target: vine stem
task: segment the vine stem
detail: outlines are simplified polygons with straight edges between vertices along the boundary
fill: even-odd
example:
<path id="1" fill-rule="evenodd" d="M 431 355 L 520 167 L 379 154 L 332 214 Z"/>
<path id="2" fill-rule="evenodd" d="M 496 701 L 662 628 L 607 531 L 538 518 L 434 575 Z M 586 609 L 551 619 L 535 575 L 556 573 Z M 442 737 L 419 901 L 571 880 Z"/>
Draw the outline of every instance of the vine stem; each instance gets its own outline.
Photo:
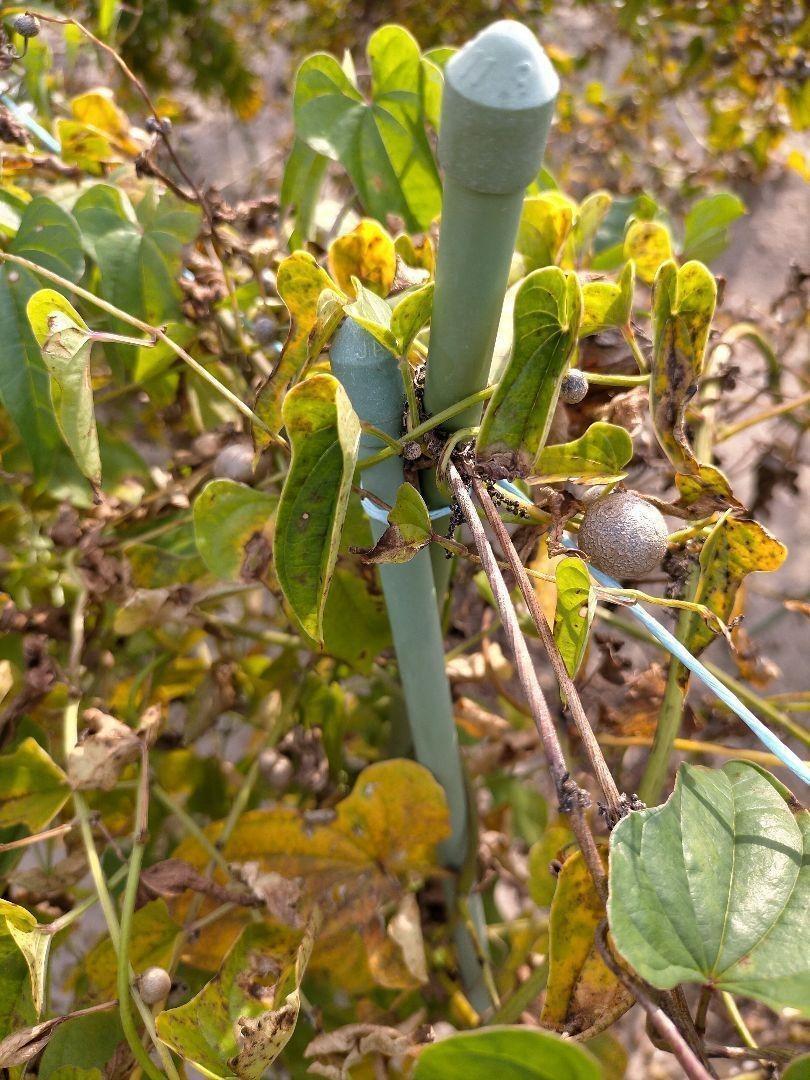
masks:
<path id="1" fill-rule="evenodd" d="M 136 799 L 135 820 L 132 846 L 129 858 L 129 866 L 121 909 L 120 933 L 117 954 L 117 989 L 121 1022 L 125 1036 L 138 1062 L 146 1074 L 156 1080 L 161 1080 L 161 1073 L 154 1065 L 144 1049 L 137 1032 L 132 1011 L 132 995 L 138 993 L 131 979 L 129 951 L 135 905 L 144 851 L 148 833 L 148 806 L 149 796 L 148 749 L 144 741 L 141 746 L 141 764 Z"/>
<path id="2" fill-rule="evenodd" d="M 450 463 L 447 474 L 454 496 L 460 507 L 471 533 L 493 593 L 531 714 L 539 733 L 553 782 L 557 791 L 561 807 L 568 811 L 573 831 L 598 893 L 604 901 L 607 896 L 607 877 L 592 833 L 586 818 L 580 790 L 571 780 L 551 714 L 541 688 L 504 578 L 465 483 L 454 464 Z"/>
<path id="3" fill-rule="evenodd" d="M 623 338 L 630 349 L 641 374 L 649 375 L 649 366 L 639 346 L 630 323 L 621 328 L 621 333 Z"/>
<path id="4" fill-rule="evenodd" d="M 674 743 L 680 733 L 685 703 L 689 688 L 690 674 L 679 660 L 672 656 L 669 661 L 666 685 L 652 746 L 639 787 L 639 797 L 651 806 L 660 800 L 674 750 Z M 711 462 L 714 437 L 716 410 L 720 394 L 720 384 L 706 380 L 715 353 L 711 353 L 706 361 L 703 376 L 704 381 L 700 397 L 700 420 L 694 440 L 695 455 L 699 461 Z M 696 562 L 689 571 L 679 607 L 694 601 L 698 591 L 701 572 L 701 566 Z M 693 620 L 685 606 L 678 619 L 675 634 L 679 643 L 686 645 Z"/>
<path id="5" fill-rule="evenodd" d="M 723 428 L 718 435 L 716 441 L 722 442 L 751 427 L 794 410 L 810 404 L 810 392 L 795 399 L 787 401 L 764 410 L 752 416 Z"/>
<path id="6" fill-rule="evenodd" d="M 363 470 L 399 454 L 408 443 L 415 441 L 441 425 L 453 417 L 474 405 L 487 400 L 495 391 L 494 384 L 469 395 L 453 405 L 435 414 L 409 431 L 407 435 L 395 441 L 395 445 L 388 445 L 375 454 L 366 458 L 357 465 L 357 470 Z"/>
<path id="7" fill-rule="evenodd" d="M 128 949 L 122 949 L 121 930 L 109 887 L 106 881 L 93 837 L 90 813 L 82 793 L 74 789 L 72 796 L 89 870 L 103 914 L 113 948 L 119 963 L 123 952 L 131 978 L 131 969 L 128 962 Z M 119 995 L 119 1005 L 125 1037 L 136 1060 L 152 1080 L 163 1080 L 164 1074 L 157 1069 L 144 1048 L 132 1021 L 129 1009 L 130 995 L 135 1002 L 151 1041 L 161 1059 L 166 1074 L 173 1080 L 180 1080 L 168 1048 L 158 1039 L 151 1011 L 142 1001 L 134 986 L 128 986 L 125 996 Z M 65 708 L 63 716 L 63 746 L 66 760 L 78 741 L 78 716 L 80 700 L 78 693 L 84 637 L 84 614 L 88 595 L 86 589 L 80 582 L 70 621 L 70 646 L 68 664 L 68 677 L 75 691 Z M 77 916 L 78 908 L 68 913 L 71 923 Z M 66 917 L 58 924 L 62 930 L 69 923 Z M 130 1021 L 129 1026 L 125 1022 L 125 1013 Z M 93 905 L 87 902 L 84 910 Z M 139 874 L 135 874 L 136 887 Z"/>
<path id="8" fill-rule="evenodd" d="M 751 1049 L 758 1049 L 758 1044 L 751 1033 L 740 1012 L 735 999 L 732 994 L 726 991 L 722 991 L 721 996 L 725 1007 L 731 1021 L 746 1046 Z"/>
<path id="9" fill-rule="evenodd" d="M 134 327 L 164 343 L 171 351 L 257 427 L 278 446 L 289 451 L 287 442 L 271 432 L 267 424 L 244 402 L 160 328 L 152 326 L 96 296 L 91 292 L 61 276 L 27 259 L 5 252 L 0 252 L 0 260 L 18 265 L 39 276 L 69 290 L 100 310 Z"/>
<path id="10" fill-rule="evenodd" d="M 672 1020 L 652 999 L 646 989 L 638 978 L 632 976 L 615 958 L 609 944 L 607 936 L 608 930 L 607 921 L 603 919 L 596 931 L 595 940 L 599 952 L 608 968 L 626 985 L 647 1014 L 652 1025 L 663 1039 L 667 1042 L 689 1080 L 712 1080 L 712 1075 L 700 1060 Z"/>
<path id="11" fill-rule="evenodd" d="M 627 807 L 610 772 L 587 717 L 573 680 L 569 674 L 546 618 L 538 602 L 535 591 L 506 528 L 490 495 L 479 479 L 472 478 L 473 489 L 514 575 L 562 691 L 566 697 L 569 709 L 604 798 L 604 811 L 609 827 L 615 825 L 626 812 Z"/>

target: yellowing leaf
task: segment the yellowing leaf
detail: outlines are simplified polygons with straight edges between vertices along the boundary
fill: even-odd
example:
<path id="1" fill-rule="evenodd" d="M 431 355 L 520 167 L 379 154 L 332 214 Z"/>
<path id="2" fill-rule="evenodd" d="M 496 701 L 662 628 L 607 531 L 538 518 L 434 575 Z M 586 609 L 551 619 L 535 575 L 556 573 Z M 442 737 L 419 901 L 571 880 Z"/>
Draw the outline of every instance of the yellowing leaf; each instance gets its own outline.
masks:
<path id="1" fill-rule="evenodd" d="M 568 197 L 557 191 L 549 191 L 525 198 L 515 249 L 524 256 L 526 272 L 557 264 L 561 258 L 564 246 L 573 226 L 576 204 Z"/>
<path id="2" fill-rule="evenodd" d="M 278 500 L 277 496 L 228 479 L 216 479 L 209 482 L 195 499 L 193 510 L 194 531 L 197 547 L 208 569 L 223 580 L 255 580 L 257 573 L 262 576 L 269 560 L 273 526 Z"/>
<path id="3" fill-rule="evenodd" d="M 334 240 L 330 246 L 328 254 L 328 262 L 330 273 L 341 289 L 350 296 L 355 295 L 351 279 L 356 276 L 364 286 L 380 297 L 386 297 L 391 290 L 396 272 L 396 253 L 393 239 L 379 223 L 372 219 L 362 219 L 352 231 Z"/>
<path id="4" fill-rule="evenodd" d="M 289 313 L 291 321 L 290 330 L 277 366 L 258 393 L 255 405 L 256 412 L 268 425 L 273 433 L 277 433 L 282 425 L 281 406 L 288 389 L 302 375 L 307 364 L 313 357 L 309 347 L 309 336 L 316 324 L 318 313 L 318 299 L 324 289 L 337 289 L 334 281 L 319 265 L 312 255 L 303 251 L 297 251 L 282 261 L 277 272 L 277 290 Z M 261 446 L 264 442 L 261 432 L 256 429 L 255 438 Z"/>
<path id="5" fill-rule="evenodd" d="M 572 556 L 562 560 L 556 567 L 557 602 L 554 620 L 554 637 L 570 677 L 575 677 L 583 659 L 596 606 L 596 596 L 592 589 L 588 568 L 582 560 Z"/>
<path id="6" fill-rule="evenodd" d="M 652 283 L 660 266 L 672 258 L 672 246 L 670 233 L 666 226 L 656 221 L 635 220 L 629 227 L 625 236 L 623 252 L 625 260 L 634 260 L 638 276 L 647 283 Z"/>
<path id="7" fill-rule="evenodd" d="M 163 899 L 158 899 L 147 903 L 136 911 L 133 917 L 129 956 L 131 964 L 137 975 L 150 966 L 169 967 L 176 938 L 180 928 L 173 920 Z M 107 1000 L 116 996 L 116 955 L 110 938 L 105 935 L 89 953 L 75 977 L 83 976 L 86 981 L 88 996 L 93 1000 Z"/>
<path id="8" fill-rule="evenodd" d="M 13 753 L 0 756 L 0 827 L 15 825 L 25 825 L 33 832 L 43 829 L 59 811 L 69 797 L 70 789 L 66 776 L 34 738 L 28 737 L 22 741 Z"/>
<path id="9" fill-rule="evenodd" d="M 179 1007 L 163 1011 L 157 1019 L 157 1030 L 162 1041 L 203 1074 L 216 1080 L 259 1080 L 286 1045 L 294 1031 L 300 1007 L 300 986 L 313 946 L 318 919 L 313 918 L 303 933 L 280 926 L 257 924 L 248 926 L 230 951 L 217 975 L 190 1001 Z"/>
<path id="10" fill-rule="evenodd" d="M 741 583 L 749 573 L 759 571 L 769 572 L 779 569 L 787 555 L 787 548 L 756 521 L 724 517 L 719 520 L 706 540 L 700 554 L 701 571 L 694 601 L 706 606 L 724 622 L 728 621 L 734 608 L 734 601 Z M 697 656 L 714 638 L 715 634 L 697 614 L 692 614 L 684 645 Z"/>
<path id="11" fill-rule="evenodd" d="M 59 293 L 51 289 L 41 289 L 28 299 L 26 311 L 33 332 L 41 349 L 43 360 L 50 376 L 50 388 L 55 417 L 62 436 L 85 476 L 97 487 L 101 479 L 101 466 L 90 370 L 91 339 L 88 327 L 69 302 Z"/>
<path id="12" fill-rule="evenodd" d="M 427 270 L 432 277 L 435 267 L 435 254 L 429 234 L 425 233 L 420 238 L 414 238 L 406 234 L 401 234 L 395 238 L 395 248 L 396 252 L 406 265 L 413 268 Z"/>
<path id="13" fill-rule="evenodd" d="M 81 123 L 109 137 L 121 150 L 130 155 L 137 155 L 142 147 L 131 137 L 129 120 L 126 115 L 115 103 L 112 91 L 106 88 L 96 88 L 73 98 L 70 104 L 73 117 Z"/>
<path id="14" fill-rule="evenodd" d="M 545 443 L 559 395 L 560 385 L 576 343 L 581 317 L 582 296 L 577 274 L 554 267 L 533 271 L 526 277 L 516 295 L 514 311 L 514 341 L 510 359 L 485 412 L 476 442 L 477 455 L 495 465 L 503 476 L 526 475 L 532 472 Z"/>
<path id="15" fill-rule="evenodd" d="M 599 421 L 592 424 L 579 438 L 568 443 L 543 447 L 537 463 L 535 477 L 545 483 L 568 482 L 587 484 L 603 484 L 616 482 L 625 475 L 622 471 L 633 455 L 632 439 L 623 427 L 605 422 Z"/>
<path id="16" fill-rule="evenodd" d="M 582 287 L 583 299 L 583 315 L 580 333 L 581 338 L 598 333 L 610 327 L 625 327 L 631 318 L 635 286 L 635 264 L 631 261 L 625 265 L 618 283 L 599 281 L 585 282 Z"/>
<path id="17" fill-rule="evenodd" d="M 528 887 L 531 898 L 539 907 L 545 907 L 551 904 L 556 889 L 557 879 L 550 866 L 554 862 L 563 863 L 566 858 L 566 851 L 574 842 L 574 837 L 567 823 L 561 818 L 557 818 L 547 825 L 542 835 L 531 847 L 529 853 L 529 878 Z"/>
<path id="18" fill-rule="evenodd" d="M 317 904 L 324 917 L 322 936 L 325 944 L 334 945 L 356 927 L 362 934 L 378 917 L 381 907 L 400 898 L 406 885 L 416 876 L 426 875 L 436 868 L 436 845 L 449 835 L 449 817 L 442 789 L 425 767 L 406 760 L 390 760 L 366 767 L 357 779 L 352 793 L 324 816 L 285 806 L 251 811 L 243 815 L 222 852 L 229 863 L 257 863 L 261 873 L 275 872 L 288 879 L 299 879 L 301 890 L 300 910 L 305 913 Z M 248 917 L 243 911 L 235 911 L 222 918 L 191 947 L 191 960 L 204 966 L 214 966 L 224 941 L 231 941 Z M 174 851 L 174 856 L 202 869 L 209 856 L 190 836 Z M 216 823 L 205 830 L 214 842 L 223 825 Z M 318 967 L 321 940 L 312 962 Z"/>
<path id="19" fill-rule="evenodd" d="M 117 156 L 108 137 L 101 131 L 73 119 L 59 118 L 56 123 L 56 133 L 61 146 L 60 157 L 66 164 L 76 165 L 83 171 L 96 176 L 103 175 L 105 164 L 114 160 Z"/>
<path id="20" fill-rule="evenodd" d="M 581 853 L 577 851 L 566 860 L 559 875 L 550 911 L 549 934 L 549 977 L 540 1022 L 561 1032 L 579 1035 L 585 1032 L 595 1036 L 632 1006 L 634 999 L 618 978 L 605 964 L 595 944 L 595 931 L 605 916 L 605 907 L 597 893 Z"/>
<path id="21" fill-rule="evenodd" d="M 5 932 L 12 938 L 25 959 L 29 972 L 33 1005 L 38 1017 L 41 1013 L 44 1005 L 48 958 L 52 937 L 47 931 L 46 927 L 39 926 L 35 917 L 24 908 L 5 900 L 0 899 L 0 920 L 4 928 L 0 933 Z"/>
<path id="22" fill-rule="evenodd" d="M 678 269 L 671 260 L 662 265 L 655 278 L 652 301 L 652 327 L 653 347 L 650 386 L 650 406 L 656 435 L 662 448 L 677 471 L 698 473 L 699 464 L 688 442 L 685 430 L 685 414 L 687 405 L 697 392 L 704 361 L 704 354 L 716 302 L 716 282 L 709 270 L 699 262 L 690 262 Z"/>
<path id="23" fill-rule="evenodd" d="M 283 592 L 295 617 L 307 634 L 318 642 L 323 642 L 323 612 L 337 557 L 341 531 L 349 499 L 361 432 L 360 423 L 341 384 L 332 375 L 316 374 L 294 387 L 284 400 L 283 417 L 292 448 L 292 460 L 279 503 L 274 554 L 276 572 Z"/>

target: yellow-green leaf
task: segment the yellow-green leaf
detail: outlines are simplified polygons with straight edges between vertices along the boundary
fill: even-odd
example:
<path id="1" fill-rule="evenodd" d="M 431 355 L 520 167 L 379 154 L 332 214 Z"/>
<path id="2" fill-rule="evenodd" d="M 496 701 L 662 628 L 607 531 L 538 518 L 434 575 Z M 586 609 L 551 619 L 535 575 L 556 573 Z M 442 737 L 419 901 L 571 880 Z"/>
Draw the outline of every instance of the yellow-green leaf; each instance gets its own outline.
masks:
<path id="1" fill-rule="evenodd" d="M 391 290 L 396 272 L 396 253 L 393 239 L 379 223 L 372 219 L 362 219 L 352 231 L 334 240 L 330 246 L 328 254 L 328 262 L 330 273 L 341 289 L 349 296 L 355 296 L 351 278 L 357 277 L 366 288 L 380 297 L 386 297 Z"/>
<path id="2" fill-rule="evenodd" d="M 555 573 L 557 588 L 557 602 L 554 621 L 554 637 L 570 677 L 575 676 L 583 659 L 596 606 L 596 596 L 592 589 L 587 567 L 581 559 L 572 556 L 564 559 L 557 565 Z"/>
<path id="3" fill-rule="evenodd" d="M 524 256 L 526 272 L 558 264 L 573 226 L 576 204 L 559 191 L 548 191 L 525 198 L 515 249 Z"/>
<path id="4" fill-rule="evenodd" d="M 419 287 L 408 291 L 393 309 L 391 320 L 391 330 L 396 338 L 399 355 L 406 356 L 415 337 L 430 319 L 433 301 L 434 283 L 430 281 Z"/>
<path id="5" fill-rule="evenodd" d="M 650 386 L 650 406 L 655 433 L 662 448 L 677 471 L 697 473 L 699 464 L 688 442 L 685 430 L 685 414 L 687 405 L 696 393 L 703 368 L 705 348 L 715 307 L 717 291 L 714 277 L 702 263 L 692 261 L 678 269 L 672 261 L 667 261 L 660 268 L 655 279 L 652 301 L 652 329 L 653 347 Z"/>
<path id="6" fill-rule="evenodd" d="M 580 204 L 576 212 L 571 239 L 575 256 L 580 259 L 587 258 L 590 253 L 597 231 L 609 211 L 614 199 L 607 191 L 596 191 L 587 196 Z"/>
<path id="7" fill-rule="evenodd" d="M 540 1022 L 561 1032 L 578 1035 L 585 1032 L 595 1035 L 633 1005 L 634 998 L 603 961 L 595 943 L 595 931 L 605 916 L 605 906 L 598 895 L 580 851 L 576 852 L 565 861 L 559 875 L 550 911 L 549 934 L 549 977 Z"/>
<path id="8" fill-rule="evenodd" d="M 542 835 L 531 847 L 529 853 L 529 879 L 528 886 L 531 899 L 540 907 L 546 907 L 551 904 L 555 891 L 557 880 L 550 866 L 554 862 L 564 863 L 566 856 L 566 851 L 574 842 L 574 837 L 568 824 L 561 818 L 557 818 L 547 825 Z"/>
<path id="9" fill-rule="evenodd" d="M 312 355 L 309 344 L 310 334 L 316 324 L 318 313 L 318 300 L 323 289 L 337 290 L 335 283 L 326 271 L 322 269 L 312 255 L 304 251 L 297 251 L 282 261 L 277 272 L 277 290 L 289 313 L 291 321 L 290 330 L 277 366 L 258 392 L 254 409 L 274 434 L 282 427 L 282 403 L 289 388 L 303 373 Z M 264 445 L 266 441 L 260 430 L 255 430 L 254 436 L 259 445 Z"/>
<path id="10" fill-rule="evenodd" d="M 171 961 L 175 942 L 180 929 L 171 916 L 163 898 L 149 902 L 135 912 L 133 919 L 129 955 L 131 964 L 137 975 L 152 966 L 168 967 Z M 93 1000 L 107 1000 L 116 996 L 116 954 L 110 939 L 106 934 L 91 950 L 76 975 L 86 981 L 87 995 Z"/>
<path id="11" fill-rule="evenodd" d="M 559 395 L 560 385 L 576 343 L 581 319 L 582 295 L 577 274 L 553 266 L 530 273 L 519 288 L 515 299 L 513 344 L 510 359 L 486 410 L 476 442 L 478 456 L 497 466 L 504 476 L 519 474 L 527 475 L 533 471 L 545 442 Z"/>
<path id="12" fill-rule="evenodd" d="M 323 612 L 337 556 L 341 531 L 348 503 L 361 433 L 360 423 L 341 384 L 331 375 L 317 374 L 301 382 L 288 393 L 283 405 L 283 418 L 292 448 L 292 459 L 279 502 L 274 555 L 276 572 L 283 592 L 296 619 L 307 634 L 319 643 L 323 641 Z"/>
<path id="13" fill-rule="evenodd" d="M 69 796 L 70 788 L 67 777 L 35 739 L 28 737 L 22 741 L 13 753 L 0 756 L 0 827 L 25 824 L 33 833 L 44 828 L 60 810 Z"/>
<path id="14" fill-rule="evenodd" d="M 759 571 L 770 572 L 779 569 L 787 555 L 787 548 L 756 521 L 724 517 L 718 521 L 704 543 L 700 556 L 700 572 L 695 601 L 706 606 L 727 623 L 733 612 L 735 599 L 741 583 L 749 573 Z M 693 655 L 697 655 L 717 636 L 697 614 L 691 614 L 684 643 Z"/>
<path id="15" fill-rule="evenodd" d="M 587 282 L 582 286 L 583 298 L 583 314 L 580 336 L 582 338 L 598 333 L 610 327 L 622 327 L 628 324 L 631 318 L 635 286 L 635 264 L 631 261 L 626 263 L 618 282 L 597 281 Z"/>
<path id="16" fill-rule="evenodd" d="M 81 470 L 94 486 L 98 486 L 101 479 L 101 467 L 90 371 L 91 338 L 89 329 L 81 317 L 61 294 L 51 289 L 42 289 L 29 298 L 26 310 L 32 330 L 42 351 L 42 356 L 50 378 L 51 397 L 58 428 Z"/>
<path id="17" fill-rule="evenodd" d="M 603 484 L 616 482 L 625 475 L 622 471 L 633 455 L 632 439 L 624 428 L 600 420 L 590 425 L 583 435 L 569 443 L 547 446 L 541 451 L 534 475 L 545 483 L 570 482 L 585 484 Z"/>
<path id="18" fill-rule="evenodd" d="M 5 931 L 14 941 L 25 960 L 29 972 L 33 1005 L 37 1016 L 41 1014 L 44 1005 L 48 958 L 51 943 L 53 936 L 47 932 L 47 927 L 39 925 L 35 917 L 24 908 L 5 900 L 0 899 L 0 915 Z"/>
<path id="19" fill-rule="evenodd" d="M 666 226 L 657 221 L 635 220 L 630 225 L 625 235 L 623 255 L 626 260 L 634 259 L 638 276 L 646 283 L 652 283 L 660 266 L 672 258 L 672 244 L 670 232 Z"/>
<path id="20" fill-rule="evenodd" d="M 222 580 L 255 580 L 258 570 L 260 577 L 269 559 L 275 513 L 278 503 L 277 496 L 228 479 L 216 479 L 209 482 L 195 499 L 193 510 L 194 532 L 197 547 L 208 569 Z"/>
<path id="21" fill-rule="evenodd" d="M 392 314 L 390 306 L 381 298 L 363 286 L 359 279 L 355 277 L 352 282 L 356 298 L 353 302 L 345 306 L 345 314 L 350 317 L 373 336 L 376 340 L 393 354 L 397 354 L 399 350 L 397 339 L 391 328 Z"/>
<path id="22" fill-rule="evenodd" d="M 163 1011 L 156 1020 L 160 1039 L 204 1075 L 219 1080 L 259 1080 L 281 1052 L 293 1033 L 300 1008 L 300 986 L 313 946 L 317 920 L 312 918 L 303 933 L 280 925 L 254 924 L 247 927 L 230 951 L 217 975 L 195 996 L 183 1006 Z"/>

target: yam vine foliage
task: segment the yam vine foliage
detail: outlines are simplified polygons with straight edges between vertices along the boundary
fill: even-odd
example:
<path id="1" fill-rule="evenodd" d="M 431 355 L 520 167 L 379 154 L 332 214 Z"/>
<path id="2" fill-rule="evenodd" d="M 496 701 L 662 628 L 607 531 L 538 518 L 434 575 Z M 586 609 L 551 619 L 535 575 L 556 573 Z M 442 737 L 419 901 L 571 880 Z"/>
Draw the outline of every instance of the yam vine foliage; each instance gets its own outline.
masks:
<path id="1" fill-rule="evenodd" d="M 10 1076 L 81 1080 L 198 1073 L 219 1080 L 280 1075 L 618 1079 L 628 1055 L 611 1027 L 638 1002 L 677 1059 L 703 1071 L 718 1047 L 704 1039 L 706 1011 L 740 997 L 801 1018 L 810 1015 L 808 812 L 771 770 L 780 762 L 740 741 L 737 720 L 692 694 L 712 739 L 692 738 L 676 771 L 689 677 L 675 660 L 628 674 L 619 657 L 623 607 L 639 602 L 678 609 L 677 639 L 696 656 L 710 647 L 738 668 L 747 702 L 786 740 L 808 746 L 806 729 L 758 692 L 763 680 L 739 636 L 749 574 L 780 568 L 786 547 L 747 511 L 736 478 L 717 463 L 735 355 L 779 408 L 785 404 L 779 363 L 761 331 L 720 311 L 712 262 L 745 207 L 729 191 L 694 196 L 681 224 L 649 195 L 571 197 L 544 171 L 527 190 L 489 385 L 438 418 L 423 412 L 442 180 L 434 149 L 448 48 L 423 50 L 404 26 L 381 26 L 368 39 L 368 86 L 348 59 L 318 52 L 301 63 L 293 92 L 295 136 L 279 196 L 233 204 L 194 182 L 138 78 L 74 95 L 45 73 L 57 44 L 89 56 L 98 41 L 42 12 L 42 33 L 20 61 L 20 97 L 61 148 L 56 154 L 12 111 L 3 112 L 0 200 L 0 939 L 0 1065 Z M 440 865 L 451 822 L 443 788 L 412 750 L 377 564 L 408 562 L 426 549 L 456 565 L 445 616 L 448 673 L 469 789 L 472 844 L 459 875 Z M 670 519 L 667 557 L 650 577 L 605 585 L 575 545 L 588 500 L 634 490 Z M 402 375 L 402 437 L 382 437 L 357 414 L 329 363 L 329 345 L 346 318 L 375 338 Z M 532 638 L 530 665 L 557 675 L 547 723 L 565 747 L 565 778 L 546 776 L 549 730 L 532 730 L 535 703 L 513 630 Z M 489 550 L 458 505 L 468 491 L 515 529 L 492 563 L 509 561 L 520 595 L 481 568 Z M 462 977 L 458 928 L 474 922 L 465 895 L 482 898 L 487 1008 L 474 1008 Z M 399 456 L 408 476 L 373 537 L 364 470 Z M 329 237 L 319 225 L 327 177 L 351 192 Z M 755 1059 L 801 1076 L 800 1047 L 748 1047 Z M 421 487 L 431 471 L 452 507 L 451 528 L 429 513 Z M 485 400 L 482 423 L 449 437 L 441 422 Z M 587 395 L 566 404 L 560 388 L 571 370 L 586 374 Z M 778 93 L 799 128 L 804 100 L 787 81 Z M 742 1021 L 722 1033 L 728 1058 L 749 1034 Z M 808 425 L 799 402 L 785 409 L 800 434 Z M 585 695 L 590 680 L 606 695 L 600 712 Z M 648 48 L 666 49 L 661 20 Z M 632 797 L 643 775 L 650 806 Z M 724 22 L 710 47 L 728 48 Z"/>

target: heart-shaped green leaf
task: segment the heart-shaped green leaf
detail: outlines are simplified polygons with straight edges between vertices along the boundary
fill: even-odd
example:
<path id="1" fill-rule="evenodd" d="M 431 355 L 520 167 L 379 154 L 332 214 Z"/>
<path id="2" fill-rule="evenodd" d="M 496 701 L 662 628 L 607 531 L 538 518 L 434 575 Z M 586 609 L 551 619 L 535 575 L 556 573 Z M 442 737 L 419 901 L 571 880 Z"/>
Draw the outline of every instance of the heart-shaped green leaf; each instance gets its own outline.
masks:
<path id="1" fill-rule="evenodd" d="M 422 66 L 418 44 L 404 28 L 394 25 L 381 27 L 369 39 L 367 53 L 371 78 L 370 101 L 366 100 L 336 58 L 326 53 L 316 53 L 305 60 L 297 74 L 294 95 L 295 134 L 317 153 L 340 162 L 349 174 L 364 208 L 383 223 L 389 214 L 400 215 L 411 232 L 426 229 L 441 210 L 441 187 L 438 170 L 425 132 L 422 93 Z"/>
<path id="2" fill-rule="evenodd" d="M 121 189 L 99 183 L 83 193 L 74 205 L 74 213 L 83 237 L 100 270 L 100 295 L 120 309 L 155 326 L 160 326 L 181 316 L 181 294 L 177 279 L 181 266 L 183 245 L 189 243 L 196 237 L 200 222 L 200 210 L 167 192 L 158 198 L 155 188 L 150 188 L 135 208 Z M 132 356 L 109 344 L 105 351 L 123 366 Z M 127 334 L 132 328 L 116 319 L 111 319 L 109 329 L 116 333 Z"/>
<path id="3" fill-rule="evenodd" d="M 501 475 L 528 475 L 533 471 L 545 442 L 559 395 L 560 385 L 577 340 L 582 310 L 582 295 L 577 275 L 553 266 L 530 273 L 522 283 L 515 298 L 513 347 L 510 358 L 484 415 L 476 443 L 478 457 L 496 466 Z"/>
<path id="4" fill-rule="evenodd" d="M 332 375 L 316 374 L 293 387 L 284 400 L 283 419 L 292 447 L 292 461 L 284 484 L 278 509 L 274 555 L 276 572 L 283 592 L 295 617 L 305 632 L 318 642 L 323 642 L 323 612 L 338 552 L 341 531 L 348 503 L 361 433 L 360 423 L 341 384 Z"/>
<path id="5" fill-rule="evenodd" d="M 495 1026 L 481 1030 L 456 1034 L 428 1046 L 420 1053 L 413 1075 L 413 1080 L 494 1080 L 576 1080 L 600 1080 L 602 1073 L 597 1061 L 583 1048 L 556 1035 L 525 1027 Z"/>
<path id="6" fill-rule="evenodd" d="M 602 484 L 616 482 L 624 476 L 622 470 L 633 456 L 633 445 L 629 433 L 622 427 L 601 421 L 592 424 L 579 438 L 568 443 L 543 447 L 536 466 L 536 478 L 546 483 L 569 482 L 588 484 Z"/>
<path id="7" fill-rule="evenodd" d="M 810 813 L 791 807 L 766 773 L 748 763 L 734 761 L 717 770 L 685 765 L 679 771 L 674 793 L 663 806 L 629 814 L 613 830 L 610 843 L 609 924 L 618 952 L 649 982 L 663 990 L 684 982 L 704 984 L 760 1000 L 776 1009 L 792 1007 L 810 1014 L 810 941 L 806 926 L 810 892 Z"/>
<path id="8" fill-rule="evenodd" d="M 26 302 L 39 288 L 41 283 L 35 274 L 21 267 L 6 264 L 0 267 L 0 400 L 18 429 L 38 476 L 46 475 L 53 464 L 54 452 L 61 444 L 51 405 L 50 382 L 42 357 L 25 312 Z M 49 199 L 39 196 L 33 199 L 24 210 L 16 236 L 8 247 L 9 252 L 42 266 L 71 281 L 78 281 L 85 269 L 78 227 L 71 216 Z"/>
<path id="9" fill-rule="evenodd" d="M 12 753 L 0 755 L 0 827 L 22 824 L 34 832 L 46 827 L 66 801 L 70 793 L 70 786 L 64 773 L 35 739 L 28 737 L 23 740 Z"/>
<path id="10" fill-rule="evenodd" d="M 685 260 L 697 259 L 703 262 L 709 262 L 723 252 L 728 244 L 729 226 L 746 212 L 744 202 L 737 196 L 727 192 L 720 192 L 698 200 L 691 208 L 685 219 L 685 230 L 682 256 Z"/>
<path id="11" fill-rule="evenodd" d="M 421 495 L 415 487 L 408 483 L 403 483 L 398 489 L 395 503 L 388 515 L 388 527 L 370 551 L 358 551 L 368 563 L 396 563 L 407 562 L 431 542 L 432 530 L 427 507 Z"/>

